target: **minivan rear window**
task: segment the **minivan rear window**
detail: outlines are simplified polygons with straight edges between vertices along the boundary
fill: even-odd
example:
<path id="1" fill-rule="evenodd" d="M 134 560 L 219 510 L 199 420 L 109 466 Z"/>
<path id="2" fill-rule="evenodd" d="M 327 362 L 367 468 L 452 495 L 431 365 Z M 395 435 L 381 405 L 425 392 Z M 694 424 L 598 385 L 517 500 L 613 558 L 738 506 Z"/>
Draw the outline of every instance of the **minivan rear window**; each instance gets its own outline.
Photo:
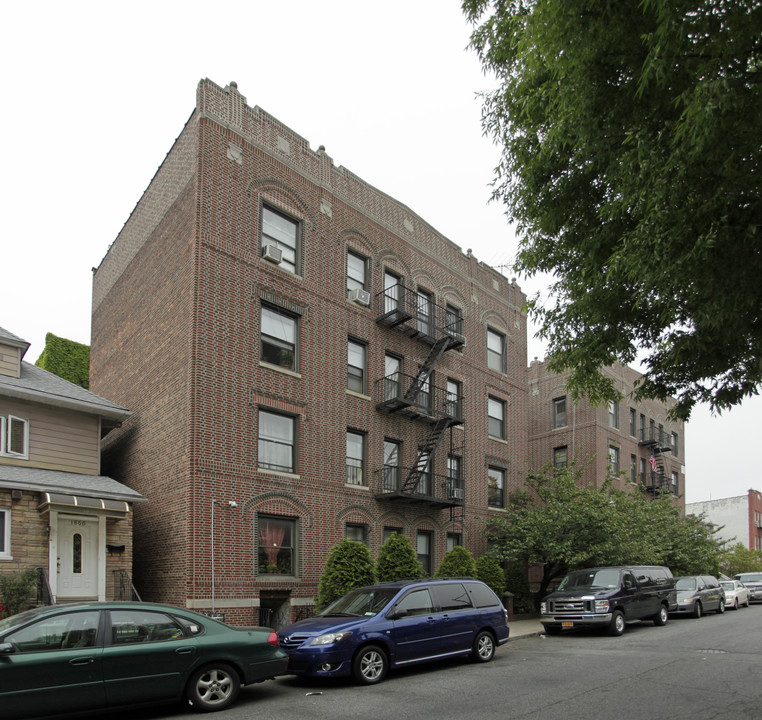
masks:
<path id="1" fill-rule="evenodd" d="M 471 607 L 471 600 L 462 583 L 452 583 L 450 584 L 438 584 L 431 586 L 435 593 L 435 597 L 441 611 L 452 611 Z"/>
<path id="2" fill-rule="evenodd" d="M 492 607 L 501 603 L 496 594 L 487 586 L 481 583 L 465 583 L 466 586 L 471 596 L 474 606 L 478 608 L 487 607 Z"/>

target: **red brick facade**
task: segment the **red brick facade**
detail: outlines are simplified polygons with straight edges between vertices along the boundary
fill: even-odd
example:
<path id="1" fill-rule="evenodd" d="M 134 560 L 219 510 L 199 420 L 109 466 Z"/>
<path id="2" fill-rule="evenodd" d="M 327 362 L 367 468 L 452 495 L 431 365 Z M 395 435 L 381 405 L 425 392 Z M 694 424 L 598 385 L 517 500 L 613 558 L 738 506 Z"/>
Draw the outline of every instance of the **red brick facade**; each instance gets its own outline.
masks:
<path id="1" fill-rule="evenodd" d="M 365 526 L 372 555 L 377 555 L 385 527 L 399 527 L 415 544 L 418 532 L 430 531 L 432 571 L 445 554 L 447 532 L 457 533 L 476 557 L 486 552 L 481 530 L 495 509 L 488 507 L 488 465 L 505 470 L 505 494 L 520 485 L 527 469 L 529 403 L 526 362 L 526 319 L 521 310 L 525 297 L 517 286 L 438 233 L 410 209 L 361 180 L 259 108 L 251 108 L 233 84 L 223 89 L 205 79 L 198 85 L 196 109 L 94 275 L 90 388 L 131 409 L 133 416 L 105 439 L 104 471 L 148 497 L 148 502 L 134 508 L 135 583 L 143 598 L 223 612 L 230 622 L 256 623 L 260 605 L 275 610 L 274 625 L 312 601 L 329 549 L 345 535 L 347 522 Z M 461 384 L 463 423 L 451 429 L 433 456 L 433 475 L 446 476 L 449 442 L 461 459 L 464 505 L 378 499 L 385 439 L 401 443 L 401 466 L 412 466 L 432 427 L 422 420 L 377 409 L 387 353 L 401 359 L 403 373 L 414 376 L 432 346 L 379 320 L 376 296 L 383 291 L 385 271 L 401 277 L 408 291 L 425 290 L 439 307 L 452 306 L 462 313 L 465 347 L 448 349 L 434 368 L 433 386 L 452 380 Z M 293 473 L 262 470 L 258 446 L 260 409 L 294 418 L 296 461 Z M 264 572 L 258 561 L 258 518 L 263 514 L 295 521 L 295 573 Z M 262 305 L 294 317 L 298 327 L 295 368 L 290 371 L 260 360 Z M 263 205 L 299 223 L 296 274 L 261 257 Z M 367 259 L 368 307 L 347 300 L 347 251 Z M 366 390 L 347 391 L 347 346 L 350 338 L 366 348 Z M 347 430 L 365 437 L 364 484 L 347 484 Z M 503 337 L 507 346 L 505 372 L 488 369 L 487 329 Z M 505 404 L 504 441 L 488 433 L 488 396 Z M 212 500 L 214 504 L 214 575 L 212 571 Z"/>

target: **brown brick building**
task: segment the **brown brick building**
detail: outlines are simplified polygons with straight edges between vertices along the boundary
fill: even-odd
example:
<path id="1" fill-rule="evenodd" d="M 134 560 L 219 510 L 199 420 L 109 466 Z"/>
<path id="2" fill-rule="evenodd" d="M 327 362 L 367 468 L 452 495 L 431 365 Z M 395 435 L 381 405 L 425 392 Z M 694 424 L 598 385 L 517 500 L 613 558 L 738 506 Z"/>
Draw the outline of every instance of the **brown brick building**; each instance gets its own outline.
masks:
<path id="1" fill-rule="evenodd" d="M 605 478 L 612 478 L 618 487 L 624 487 L 628 482 L 644 484 L 649 491 L 668 490 L 677 496 L 676 501 L 684 508 L 685 476 L 685 461 L 684 422 L 668 420 L 667 414 L 674 401 L 664 403 L 648 399 L 635 403 L 630 396 L 641 374 L 628 367 L 619 365 L 605 369 L 603 373 L 614 379 L 616 387 L 623 396 L 623 401 L 595 408 L 584 398 L 576 404 L 567 395 L 565 384 L 568 376 L 548 373 L 547 363 L 534 360 L 529 367 L 530 417 L 529 431 L 530 463 L 534 469 L 550 463 L 560 467 L 574 461 L 585 467 L 584 481 L 599 487 Z"/>
<path id="2" fill-rule="evenodd" d="M 224 89 L 205 79 L 198 84 L 196 108 L 94 275 L 90 388 L 131 409 L 133 415 L 107 437 L 103 456 L 114 476 L 150 500 L 135 508 L 135 583 L 144 598 L 222 612 L 232 622 L 257 622 L 259 607 L 273 611 L 275 626 L 312 602 L 329 549 L 345 536 L 366 541 L 374 557 L 389 532 L 403 532 L 432 573 L 449 547 L 460 542 L 478 556 L 484 553 L 483 524 L 504 506 L 507 492 L 521 483 L 527 468 L 529 403 L 526 360 L 526 322 L 521 289 L 440 234 L 407 207 L 366 183 L 261 109 L 249 106 L 233 82 Z"/>

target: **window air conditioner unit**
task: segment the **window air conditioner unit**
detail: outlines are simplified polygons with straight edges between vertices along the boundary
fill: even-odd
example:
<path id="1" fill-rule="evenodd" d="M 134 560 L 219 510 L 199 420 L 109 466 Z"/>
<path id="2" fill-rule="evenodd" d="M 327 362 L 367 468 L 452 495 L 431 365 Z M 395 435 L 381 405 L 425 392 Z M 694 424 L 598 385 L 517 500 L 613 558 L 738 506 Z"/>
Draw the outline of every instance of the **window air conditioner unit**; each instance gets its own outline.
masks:
<path id="1" fill-rule="evenodd" d="M 262 247 L 262 257 L 266 260 L 275 264 L 280 264 L 282 260 L 282 250 L 274 245 L 266 245 Z"/>
<path id="2" fill-rule="evenodd" d="M 464 500 L 464 489 L 462 488 L 453 487 L 450 490 L 451 499 L 460 500 Z"/>
<path id="3" fill-rule="evenodd" d="M 348 300 L 364 306 L 369 306 L 370 302 L 370 293 L 363 289 L 359 289 L 355 288 L 348 291 Z"/>

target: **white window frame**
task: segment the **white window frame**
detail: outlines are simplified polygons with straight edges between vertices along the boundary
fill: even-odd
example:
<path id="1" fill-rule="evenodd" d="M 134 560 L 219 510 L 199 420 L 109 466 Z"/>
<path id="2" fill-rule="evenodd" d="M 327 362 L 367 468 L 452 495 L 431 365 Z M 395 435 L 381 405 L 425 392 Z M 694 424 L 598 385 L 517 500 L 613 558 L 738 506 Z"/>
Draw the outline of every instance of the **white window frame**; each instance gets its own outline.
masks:
<path id="1" fill-rule="evenodd" d="M 505 499 L 506 469 L 491 464 L 488 468 L 488 487 L 487 498 L 488 506 L 503 509 L 505 508 Z M 494 497 L 497 502 L 493 501 L 490 495 L 490 487 L 494 487 Z M 490 479 L 495 481 L 493 486 L 490 485 Z"/>
<path id="2" fill-rule="evenodd" d="M 2 540 L 2 545 L 0 545 L 0 559 L 12 559 L 10 547 L 11 513 L 11 508 L 0 508 L 0 514 L 3 518 L 3 525 L 2 532 L 0 535 L 0 540 Z"/>
<path id="3" fill-rule="evenodd" d="M 281 250 L 282 258 L 279 267 L 293 274 L 299 274 L 299 267 L 301 252 L 301 227 L 298 220 L 266 204 L 261 205 L 261 236 L 260 240 L 261 248 L 272 245 Z M 285 221 L 293 226 L 293 239 L 285 236 L 266 231 L 266 214 L 270 214 Z"/>
<path id="4" fill-rule="evenodd" d="M 487 365 L 489 369 L 502 374 L 506 374 L 507 360 L 507 340 L 506 335 L 498 331 L 488 327 L 487 330 Z M 496 340 L 499 344 L 499 350 L 494 349 L 492 346 Z M 499 364 L 499 368 L 494 366 Z"/>
<path id="5" fill-rule="evenodd" d="M 29 455 L 29 420 L 9 414 L 7 417 L 0 417 L 0 455 L 10 457 L 24 459 L 28 459 Z M 11 435 L 13 426 L 19 423 L 23 428 L 23 448 L 21 452 L 16 452 L 11 449 Z"/>
<path id="6" fill-rule="evenodd" d="M 506 440 L 506 404 L 504 400 L 493 396 L 488 396 L 488 435 L 493 438 L 501 440 Z M 499 435 L 493 435 L 490 420 L 500 421 L 501 426 Z M 500 417 L 493 415 L 491 411 L 493 406 L 500 408 L 501 412 Z"/>
<path id="7" fill-rule="evenodd" d="M 620 468 L 620 449 L 616 446 L 610 445 L 608 449 L 608 453 L 609 473 L 612 475 L 618 475 Z"/>
<path id="8" fill-rule="evenodd" d="M 299 347 L 300 319 L 297 315 L 272 304 L 262 303 L 260 311 L 260 361 L 270 366 L 293 372 L 298 372 L 299 364 Z M 282 323 L 287 320 L 293 322 L 293 338 L 289 338 L 288 325 L 282 324 L 282 336 L 275 335 L 265 332 L 265 313 L 282 318 Z M 275 363 L 265 358 L 265 346 L 276 348 L 292 352 L 293 360 L 291 366 Z"/>
<path id="9" fill-rule="evenodd" d="M 366 473 L 366 434 L 349 428 L 346 435 L 346 484 L 354 486 L 367 486 Z M 358 439 L 360 454 L 358 457 L 350 451 L 358 448 Z M 356 472 L 350 472 L 351 469 Z"/>
<path id="10" fill-rule="evenodd" d="M 257 433 L 258 446 L 257 457 L 257 466 L 259 470 L 267 472 L 279 472 L 289 474 L 296 474 L 296 459 L 297 425 L 295 416 L 284 413 L 277 412 L 265 407 L 260 407 L 258 411 L 258 416 L 257 420 L 258 424 Z M 275 416 L 290 421 L 291 433 L 291 437 L 286 439 L 262 436 L 262 415 L 264 414 Z M 270 445 L 282 445 L 290 447 L 290 467 L 280 466 L 271 467 L 272 463 L 263 463 L 263 456 L 262 447 L 263 443 Z"/>
<path id="11" fill-rule="evenodd" d="M 350 337 L 347 346 L 347 390 L 361 394 L 367 394 L 367 387 L 366 383 L 367 371 L 367 345 L 360 341 Z M 350 386 L 352 379 L 356 380 L 359 378 L 361 388 L 359 390 Z M 353 355 L 361 355 L 361 365 L 353 364 Z M 353 368 L 356 372 L 352 373 Z"/>
<path id="12" fill-rule="evenodd" d="M 351 249 L 347 249 L 346 268 L 346 288 L 348 292 L 354 289 L 364 290 L 368 290 L 368 263 L 367 258 Z M 350 258 L 361 263 L 362 270 L 361 274 L 363 278 L 359 279 L 356 275 L 355 270 L 360 268 L 352 268 Z"/>
<path id="13" fill-rule="evenodd" d="M 566 395 L 553 399 L 552 404 L 552 410 L 553 414 L 552 421 L 552 425 L 553 429 L 564 427 L 566 427 L 568 423 L 567 418 L 567 408 L 566 410 L 567 400 Z M 559 410 L 562 404 L 563 410 Z"/>

